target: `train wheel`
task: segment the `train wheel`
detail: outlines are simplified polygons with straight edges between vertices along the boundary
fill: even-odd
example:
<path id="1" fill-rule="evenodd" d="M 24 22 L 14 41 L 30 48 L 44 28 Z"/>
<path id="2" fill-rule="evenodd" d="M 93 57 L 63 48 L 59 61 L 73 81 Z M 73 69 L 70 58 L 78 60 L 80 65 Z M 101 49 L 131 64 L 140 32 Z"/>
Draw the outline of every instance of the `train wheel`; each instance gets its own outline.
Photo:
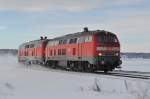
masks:
<path id="1" fill-rule="evenodd" d="M 78 62 L 78 69 L 80 72 L 84 72 L 85 71 L 84 68 L 84 63 L 82 62 Z"/>
<path id="2" fill-rule="evenodd" d="M 85 63 L 85 72 L 91 72 L 92 71 L 91 66 L 91 64 L 87 63 Z"/>
<path id="3" fill-rule="evenodd" d="M 47 60 L 45 63 L 45 67 L 49 67 L 49 64 Z"/>
<path id="4" fill-rule="evenodd" d="M 48 63 L 47 63 L 49 68 L 53 68 L 54 66 L 52 65 L 54 65 L 53 61 L 48 61 Z"/>
<path id="5" fill-rule="evenodd" d="M 68 61 L 67 64 L 67 70 L 73 71 L 74 69 L 74 63 L 70 61 Z"/>
<path id="6" fill-rule="evenodd" d="M 109 71 L 106 69 L 104 69 L 104 73 L 107 73 Z"/>
<path id="7" fill-rule="evenodd" d="M 74 71 L 78 72 L 79 70 L 79 66 L 78 62 L 73 62 L 73 71 Z"/>

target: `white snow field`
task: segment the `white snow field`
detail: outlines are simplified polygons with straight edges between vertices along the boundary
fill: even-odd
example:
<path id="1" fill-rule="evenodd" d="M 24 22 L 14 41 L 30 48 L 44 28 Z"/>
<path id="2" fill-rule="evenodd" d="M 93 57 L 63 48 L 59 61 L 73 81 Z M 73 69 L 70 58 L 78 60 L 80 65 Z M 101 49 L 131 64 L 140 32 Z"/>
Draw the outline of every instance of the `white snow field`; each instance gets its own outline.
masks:
<path id="1" fill-rule="evenodd" d="M 150 81 L 146 80 L 135 79 L 107 76 L 88 73 L 82 73 L 70 72 L 58 70 L 48 69 L 37 65 L 29 66 L 25 66 L 21 64 L 17 63 L 17 57 L 8 55 L 4 56 L 0 56 L 0 99 L 150 99 Z M 128 68 L 130 68 L 132 71 L 137 64 L 137 69 L 145 71 L 146 69 L 147 70 L 145 65 L 149 65 L 150 61 L 144 60 L 139 61 L 135 60 L 125 60 L 125 62 L 123 65 L 123 69 L 128 70 Z M 139 69 L 140 65 L 141 66 L 145 67 L 140 69 Z M 130 66 L 134 66 L 131 69 Z"/>
<path id="2" fill-rule="evenodd" d="M 135 58 L 131 59 L 133 58 L 124 58 L 122 59 L 123 63 L 122 66 L 121 66 L 123 70 L 134 71 L 150 72 L 150 59 L 146 59 L 138 58 L 137 59 Z"/>

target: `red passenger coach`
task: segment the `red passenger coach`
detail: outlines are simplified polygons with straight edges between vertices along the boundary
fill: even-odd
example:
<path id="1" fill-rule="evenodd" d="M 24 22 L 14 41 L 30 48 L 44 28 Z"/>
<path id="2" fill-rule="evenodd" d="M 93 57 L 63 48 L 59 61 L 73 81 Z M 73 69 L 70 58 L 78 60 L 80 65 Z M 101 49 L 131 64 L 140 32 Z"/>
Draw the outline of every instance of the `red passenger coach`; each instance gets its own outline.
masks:
<path id="1" fill-rule="evenodd" d="M 19 62 L 26 62 L 30 64 L 33 63 L 38 64 L 38 63 L 51 67 L 57 68 L 59 67 L 72 70 L 79 71 L 96 71 L 100 70 L 105 72 L 114 70 L 115 68 L 119 68 L 122 62 L 121 63 L 120 56 L 120 44 L 118 39 L 116 35 L 113 33 L 107 31 L 101 30 L 89 31 L 86 27 L 83 32 L 81 32 L 70 34 L 52 39 L 45 39 L 41 38 L 40 40 L 37 40 L 29 42 L 23 44 L 19 47 L 18 56 Z"/>

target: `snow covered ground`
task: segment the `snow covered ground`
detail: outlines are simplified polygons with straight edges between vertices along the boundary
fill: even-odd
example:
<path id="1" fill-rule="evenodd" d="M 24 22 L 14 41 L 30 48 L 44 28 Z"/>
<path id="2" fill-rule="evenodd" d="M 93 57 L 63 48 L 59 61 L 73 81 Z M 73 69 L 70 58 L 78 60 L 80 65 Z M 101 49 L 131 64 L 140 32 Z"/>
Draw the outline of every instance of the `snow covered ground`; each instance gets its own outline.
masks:
<path id="1" fill-rule="evenodd" d="M 150 81 L 135 79 L 124 78 L 116 77 L 112 77 L 108 76 L 84 73 L 67 72 L 65 71 L 55 70 L 49 69 L 39 66 L 33 65 L 35 66 L 25 66 L 21 64 L 17 63 L 17 58 L 14 56 L 7 55 L 9 56 L 0 56 L 0 99 L 150 99 Z M 134 71 L 134 67 L 136 67 L 135 71 L 136 70 L 139 70 L 148 71 L 150 61 L 144 60 L 139 61 L 135 60 L 124 60 L 123 69 L 128 70 L 128 68 Z M 144 68 L 148 68 L 147 69 L 140 68 L 141 64 Z"/>
<path id="2" fill-rule="evenodd" d="M 135 58 L 131 59 L 133 58 L 131 58 L 123 58 L 122 61 L 123 61 L 122 68 L 123 70 L 134 71 L 150 72 L 150 59 Z"/>

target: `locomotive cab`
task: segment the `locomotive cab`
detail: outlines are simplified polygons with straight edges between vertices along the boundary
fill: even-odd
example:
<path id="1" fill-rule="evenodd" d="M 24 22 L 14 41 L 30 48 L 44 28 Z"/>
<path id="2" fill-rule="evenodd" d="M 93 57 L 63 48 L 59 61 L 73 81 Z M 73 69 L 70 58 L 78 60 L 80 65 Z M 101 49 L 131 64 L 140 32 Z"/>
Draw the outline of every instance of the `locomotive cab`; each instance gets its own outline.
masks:
<path id="1" fill-rule="evenodd" d="M 95 35 L 96 41 L 96 54 L 95 52 L 96 58 L 96 64 L 98 67 L 96 68 L 100 68 L 105 71 L 112 70 L 116 68 L 120 68 L 121 63 L 122 63 L 120 59 L 120 44 L 118 39 L 116 35 L 112 33 L 104 31 L 103 31 L 101 32 L 100 32 Z"/>

